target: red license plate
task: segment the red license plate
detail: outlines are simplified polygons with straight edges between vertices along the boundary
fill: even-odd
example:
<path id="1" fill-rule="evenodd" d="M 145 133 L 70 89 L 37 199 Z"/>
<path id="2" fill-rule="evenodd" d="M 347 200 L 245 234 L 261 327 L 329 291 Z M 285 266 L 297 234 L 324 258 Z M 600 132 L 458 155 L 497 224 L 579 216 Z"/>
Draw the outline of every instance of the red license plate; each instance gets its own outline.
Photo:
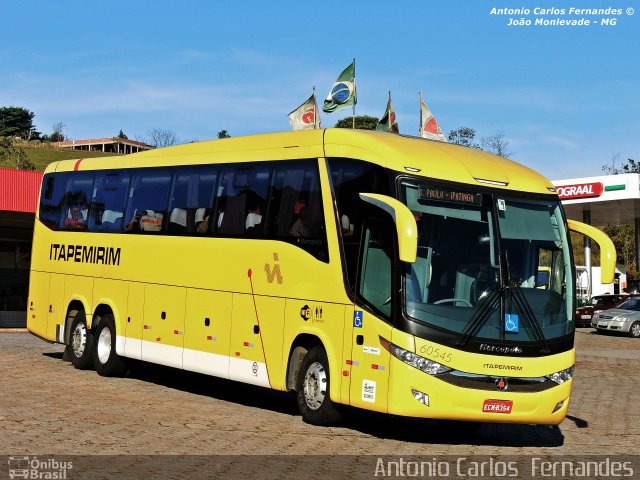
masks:
<path id="1" fill-rule="evenodd" d="M 484 401 L 482 411 L 486 413 L 497 413 L 510 414 L 512 410 L 513 402 L 509 400 L 494 400 L 490 399 Z"/>

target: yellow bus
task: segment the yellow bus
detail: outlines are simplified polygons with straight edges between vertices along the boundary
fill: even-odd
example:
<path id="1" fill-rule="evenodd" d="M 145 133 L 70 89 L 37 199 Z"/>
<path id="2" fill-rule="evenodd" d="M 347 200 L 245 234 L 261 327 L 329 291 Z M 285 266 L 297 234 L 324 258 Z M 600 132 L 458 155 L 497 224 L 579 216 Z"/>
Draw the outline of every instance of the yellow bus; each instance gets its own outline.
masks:
<path id="1" fill-rule="evenodd" d="M 568 229 L 587 234 L 601 245 L 603 278 L 612 277 L 616 254 L 608 237 L 592 227 L 566 220 L 553 184 L 525 166 L 478 150 L 381 132 L 329 129 L 239 137 L 170 147 L 126 156 L 55 162 L 45 171 L 35 225 L 28 307 L 28 330 L 44 340 L 66 344 L 65 354 L 77 368 L 93 368 L 102 376 L 126 376 L 128 359 L 150 362 L 296 393 L 303 420 L 315 424 L 333 424 L 340 419 L 339 404 L 405 416 L 475 421 L 559 424 L 567 413 L 575 362 L 574 337 L 575 280 Z M 548 289 L 535 288 L 541 257 L 550 268 Z"/>

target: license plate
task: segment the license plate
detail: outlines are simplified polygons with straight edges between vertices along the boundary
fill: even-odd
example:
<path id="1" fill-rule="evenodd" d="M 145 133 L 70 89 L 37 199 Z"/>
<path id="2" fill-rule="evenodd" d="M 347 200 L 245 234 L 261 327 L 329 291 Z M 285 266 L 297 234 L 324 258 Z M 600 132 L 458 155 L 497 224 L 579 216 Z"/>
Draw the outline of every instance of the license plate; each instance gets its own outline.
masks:
<path id="1" fill-rule="evenodd" d="M 482 411 L 485 413 L 495 413 L 510 414 L 512 410 L 513 402 L 509 400 L 500 400 L 488 399 L 484 401 Z"/>
<path id="2" fill-rule="evenodd" d="M 598 327 L 604 327 L 604 328 L 608 327 L 608 323 L 606 322 L 598 322 Z"/>
<path id="3" fill-rule="evenodd" d="M 581 319 L 591 319 L 591 316 L 589 315 L 581 315 Z"/>

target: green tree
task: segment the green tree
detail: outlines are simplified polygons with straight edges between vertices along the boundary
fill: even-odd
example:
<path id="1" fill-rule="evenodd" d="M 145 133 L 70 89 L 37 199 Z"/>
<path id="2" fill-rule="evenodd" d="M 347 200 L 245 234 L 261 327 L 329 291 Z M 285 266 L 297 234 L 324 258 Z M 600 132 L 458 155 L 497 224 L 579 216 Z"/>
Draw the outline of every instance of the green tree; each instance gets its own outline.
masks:
<path id="1" fill-rule="evenodd" d="M 370 116 L 363 115 L 365 116 L 355 116 L 355 129 L 371 130 L 375 130 L 377 125 L 379 121 L 379 118 Z M 346 128 L 351 129 L 353 126 L 353 117 L 347 117 L 338 121 L 335 125 L 336 128 Z"/>
<path id="2" fill-rule="evenodd" d="M 128 136 L 124 133 L 122 129 L 121 128 L 118 134 L 117 138 L 124 139 L 128 139 Z"/>
<path id="3" fill-rule="evenodd" d="M 612 154 L 611 165 L 602 165 L 602 171 L 606 174 L 610 175 L 617 174 L 636 173 L 640 173 L 640 162 L 636 162 L 634 159 L 628 158 L 626 163 L 622 164 L 619 168 L 615 165 L 620 155 L 619 153 Z"/>
<path id="4" fill-rule="evenodd" d="M 38 139 L 41 132 L 37 132 L 33 124 L 34 113 L 22 107 L 0 107 L 0 136 L 13 137 L 19 137 L 26 140 Z"/>
<path id="5" fill-rule="evenodd" d="M 217 133 L 217 138 L 220 139 L 226 138 L 230 138 L 231 136 L 229 135 L 227 130 L 222 130 Z"/>
<path id="6" fill-rule="evenodd" d="M 62 122 L 58 122 L 53 125 L 53 132 L 49 138 L 50 142 L 61 142 L 65 140 L 65 137 L 63 133 L 63 130 L 65 126 Z"/>
<path id="7" fill-rule="evenodd" d="M 29 160 L 23 149 L 15 147 L 11 138 L 5 137 L 0 137 L 0 166 L 22 170 L 29 170 L 33 171 L 36 167 L 34 163 Z"/>
<path id="8" fill-rule="evenodd" d="M 480 149 L 480 145 L 474 142 L 476 134 L 475 130 L 471 128 L 467 127 L 461 127 L 456 130 L 451 130 L 447 137 L 449 143 L 473 148 Z"/>

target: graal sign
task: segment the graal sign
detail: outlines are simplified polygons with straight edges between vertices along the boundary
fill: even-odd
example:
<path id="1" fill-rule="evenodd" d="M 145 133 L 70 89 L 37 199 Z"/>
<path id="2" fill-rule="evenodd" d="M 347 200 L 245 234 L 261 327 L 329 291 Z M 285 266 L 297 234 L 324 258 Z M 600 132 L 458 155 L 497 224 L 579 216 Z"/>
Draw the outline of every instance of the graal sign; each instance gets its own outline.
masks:
<path id="1" fill-rule="evenodd" d="M 598 182 L 594 182 L 590 183 L 585 183 L 568 185 L 558 186 L 555 187 L 559 197 L 561 200 L 597 197 L 601 195 L 604 189 L 603 183 Z"/>

